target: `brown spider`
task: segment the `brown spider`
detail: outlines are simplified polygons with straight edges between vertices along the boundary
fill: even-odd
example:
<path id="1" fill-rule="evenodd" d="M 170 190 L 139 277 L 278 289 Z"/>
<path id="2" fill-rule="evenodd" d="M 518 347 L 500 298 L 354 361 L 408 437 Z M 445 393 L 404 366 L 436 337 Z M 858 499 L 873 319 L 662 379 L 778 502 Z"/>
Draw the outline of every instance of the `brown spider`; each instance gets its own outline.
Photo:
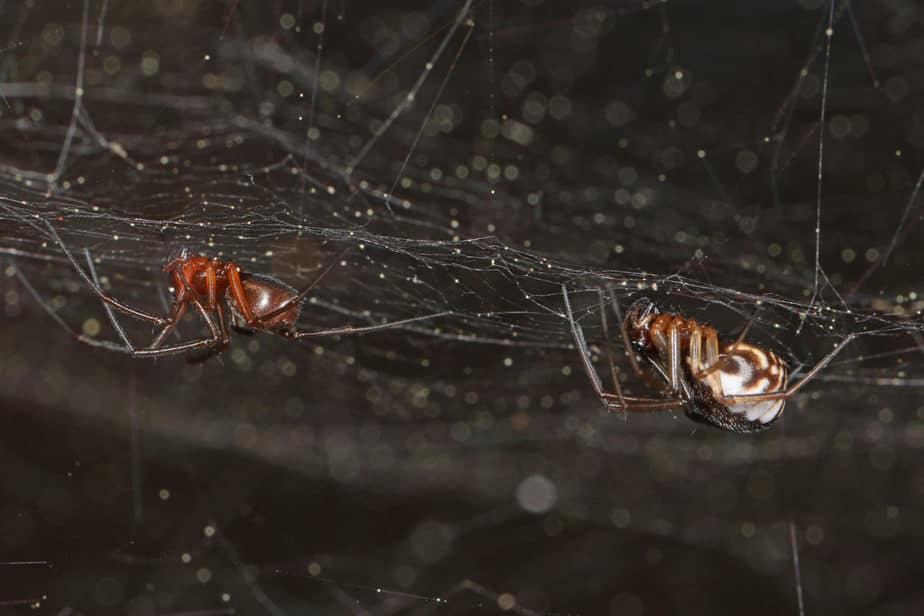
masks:
<path id="1" fill-rule="evenodd" d="M 304 299 L 333 267 L 333 263 L 300 292 L 272 276 L 244 272 L 235 262 L 195 255 L 184 249 L 164 266 L 172 281 L 173 305 L 167 316 L 156 315 L 126 304 L 103 291 L 89 251 L 84 250 L 89 274 L 79 264 L 49 221 L 40 219 L 53 239 L 76 271 L 103 304 L 112 325 L 122 340 L 122 344 L 77 333 L 44 301 L 25 276 L 16 268 L 15 273 L 27 290 L 51 317 L 80 341 L 92 346 L 129 354 L 134 357 L 154 357 L 200 350 L 218 352 L 228 344 L 230 338 L 224 309 L 229 311 L 232 325 L 239 328 L 276 334 L 290 339 L 370 332 L 448 315 L 449 311 L 364 327 L 349 326 L 316 331 L 299 330 L 296 325 L 300 315 Z M 164 346 L 164 341 L 192 304 L 211 332 L 206 338 Z M 150 346 L 140 349 L 132 344 L 115 315 L 115 311 L 162 327 Z M 37 224 L 24 220 L 29 226 L 41 230 Z"/>
<path id="2" fill-rule="evenodd" d="M 721 344 L 716 329 L 677 314 L 663 312 L 649 299 L 639 299 L 632 305 L 623 322 L 613 293 L 613 309 L 620 320 L 623 340 L 634 372 L 641 379 L 669 394 L 667 398 L 642 398 L 623 395 L 613 359 L 602 290 L 598 291 L 602 326 L 615 393 L 606 392 L 592 363 L 582 328 L 574 319 L 566 286 L 561 285 L 565 309 L 583 365 L 597 394 L 609 409 L 631 412 L 656 411 L 682 407 L 690 419 L 722 429 L 742 433 L 750 433 L 764 430 L 781 418 L 785 402 L 833 359 L 857 334 L 849 334 L 800 379 L 787 389 L 787 366 L 776 354 L 743 341 L 747 328 L 735 342 Z M 635 356 L 636 352 L 650 363 L 655 375 L 643 370 Z"/>

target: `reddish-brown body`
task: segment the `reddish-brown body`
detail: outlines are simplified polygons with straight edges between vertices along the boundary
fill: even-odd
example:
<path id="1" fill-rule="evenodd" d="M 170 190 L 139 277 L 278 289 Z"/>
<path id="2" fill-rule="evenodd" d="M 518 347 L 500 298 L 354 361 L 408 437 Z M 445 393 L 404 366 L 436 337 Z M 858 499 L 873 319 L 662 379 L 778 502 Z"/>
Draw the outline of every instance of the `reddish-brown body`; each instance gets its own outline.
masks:
<path id="1" fill-rule="evenodd" d="M 225 345 L 229 338 L 223 307 L 228 307 L 234 326 L 285 334 L 294 329 L 300 313 L 303 295 L 289 286 L 269 276 L 244 274 L 235 262 L 191 254 L 184 250 L 164 266 L 164 271 L 169 272 L 173 286 L 174 302 L 167 324 L 152 345 L 151 349 L 157 349 L 191 304 L 196 307 L 219 342 L 218 348 Z"/>
<path id="2" fill-rule="evenodd" d="M 259 329 L 283 330 L 294 326 L 300 313 L 299 303 L 291 301 L 299 294 L 296 290 L 268 276 L 256 276 L 241 273 L 240 269 L 234 261 L 223 261 L 215 257 L 189 255 L 184 252 L 166 264 L 164 270 L 170 272 L 177 301 L 185 302 L 176 318 L 181 317 L 187 303 L 194 300 L 189 296 L 190 292 L 201 302 L 208 311 L 217 312 L 221 321 L 219 302 L 224 301 L 231 311 L 235 325 Z"/>

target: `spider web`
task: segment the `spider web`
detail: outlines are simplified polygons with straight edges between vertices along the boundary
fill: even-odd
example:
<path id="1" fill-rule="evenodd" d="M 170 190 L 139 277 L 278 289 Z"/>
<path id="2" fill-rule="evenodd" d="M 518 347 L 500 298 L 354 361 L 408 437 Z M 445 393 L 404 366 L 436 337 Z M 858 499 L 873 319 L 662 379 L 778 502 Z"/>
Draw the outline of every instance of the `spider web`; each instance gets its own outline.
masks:
<path id="1" fill-rule="evenodd" d="M 754 600 L 728 587 L 757 589 L 770 613 L 797 610 L 792 559 L 797 556 L 798 608 L 866 614 L 872 605 L 921 606 L 897 570 L 920 570 L 920 559 L 889 543 L 920 531 L 914 520 L 924 496 L 909 459 L 924 442 L 922 406 L 921 219 L 920 24 L 915 8 L 810 1 L 766 7 L 722 25 L 735 7 L 664 2 L 554 3 L 441 2 L 355 5 L 335 2 L 218 3 L 175 0 L 132 4 L 86 1 L 63 6 L 42 1 L 0 4 L 0 114 L 0 251 L 4 264 L 4 400 L 10 408 L 1 452 L 10 477 L 0 512 L 2 576 L 13 582 L 0 601 L 51 610 L 236 613 L 495 613 L 638 613 L 711 610 Z M 679 412 L 625 417 L 604 413 L 581 366 L 561 305 L 565 283 L 604 384 L 598 290 L 626 305 L 642 295 L 735 337 L 742 329 L 803 374 L 848 334 L 862 334 L 788 406 L 784 428 L 753 440 L 695 428 Z M 334 263 L 309 298 L 298 325 L 307 331 L 421 319 L 370 334 L 299 341 L 235 333 L 225 354 L 209 361 L 131 361 L 78 344 L 45 311 L 86 335 L 117 341 L 103 307 L 67 261 L 42 221 L 48 221 L 81 263 L 89 252 L 107 293 L 154 313 L 166 312 L 170 297 L 162 264 L 184 247 L 302 287 Z M 120 317 L 137 347 L 153 339 L 149 325 Z M 203 335 L 202 323 L 190 317 L 180 326 L 183 341 Z M 643 396 L 646 388 L 623 374 L 623 388 Z M 868 564 L 872 551 L 889 555 L 888 563 Z M 664 582 L 682 570 L 690 582 Z"/>

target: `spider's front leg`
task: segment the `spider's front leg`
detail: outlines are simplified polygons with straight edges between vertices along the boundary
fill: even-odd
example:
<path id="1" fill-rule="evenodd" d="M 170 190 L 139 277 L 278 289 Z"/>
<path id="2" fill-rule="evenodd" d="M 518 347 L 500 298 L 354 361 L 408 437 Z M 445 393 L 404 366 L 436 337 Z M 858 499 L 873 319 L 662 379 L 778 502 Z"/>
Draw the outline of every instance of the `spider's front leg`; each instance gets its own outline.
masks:
<path id="1" fill-rule="evenodd" d="M 252 329 L 260 329 L 260 325 L 259 321 L 255 315 L 253 309 L 245 291 L 240 275 L 238 266 L 232 261 L 225 264 L 225 272 L 228 282 L 228 288 L 238 316 Z M 232 320 L 235 325 L 239 325 L 238 321 Z"/>
<path id="2" fill-rule="evenodd" d="M 174 302 L 166 323 L 148 348 L 134 352 L 138 356 L 156 356 L 200 349 L 221 349 L 228 344 L 229 338 L 220 307 L 215 302 L 204 306 L 197 293 L 191 287 L 182 270 L 177 269 L 173 271 L 176 286 Z M 166 338 L 177 326 L 187 310 L 189 303 L 192 303 L 210 330 L 211 337 L 163 348 L 162 345 Z M 213 269 L 210 277 L 207 272 L 208 297 L 217 297 L 217 277 Z M 217 312 L 219 324 L 211 315 Z"/>
<path id="3" fill-rule="evenodd" d="M 672 320 L 666 325 L 666 329 L 662 323 L 657 322 L 651 327 L 650 334 L 652 342 L 657 350 L 658 354 L 664 361 L 664 368 L 657 362 L 652 363 L 662 374 L 669 386 L 670 392 L 674 394 L 682 394 L 681 383 L 681 352 L 680 333 L 676 323 Z"/>
<path id="4" fill-rule="evenodd" d="M 176 291 L 174 302 L 168 317 L 168 321 L 162 328 L 148 349 L 156 349 L 160 348 L 167 336 L 173 331 L 184 315 L 188 305 L 189 300 L 187 294 L 187 289 L 185 285 L 181 285 Z"/>
<path id="5" fill-rule="evenodd" d="M 706 326 L 695 328 L 694 333 L 699 340 L 705 339 L 705 345 L 703 350 L 698 348 L 696 354 L 692 352 L 693 347 L 691 338 L 691 357 L 690 362 L 691 376 L 693 380 L 701 380 L 711 376 L 717 371 L 725 370 L 729 359 L 728 355 L 719 353 L 718 334 L 714 329 Z M 702 353 L 703 351 L 706 353 L 704 359 Z M 693 361 L 697 362 L 694 367 Z"/>

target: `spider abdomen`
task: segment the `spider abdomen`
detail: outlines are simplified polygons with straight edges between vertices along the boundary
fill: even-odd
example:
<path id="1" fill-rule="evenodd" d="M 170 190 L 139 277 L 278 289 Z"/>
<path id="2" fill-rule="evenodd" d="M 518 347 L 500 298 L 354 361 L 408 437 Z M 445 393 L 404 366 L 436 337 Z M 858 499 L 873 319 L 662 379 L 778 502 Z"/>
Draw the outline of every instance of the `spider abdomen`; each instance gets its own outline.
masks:
<path id="1" fill-rule="evenodd" d="M 721 391 L 715 391 L 716 397 L 729 396 L 750 396 L 777 393 L 785 390 L 787 383 L 787 369 L 781 359 L 773 353 L 743 342 L 725 345 L 722 352 L 726 359 L 722 360 L 717 373 Z M 781 399 L 755 401 L 739 400 L 728 406 L 729 412 L 761 425 L 769 425 L 781 416 L 785 401 Z"/>
<path id="2" fill-rule="evenodd" d="M 785 364 L 773 353 L 740 341 L 723 345 L 718 361 L 712 364 L 716 368 L 700 378 L 695 378 L 688 367 L 686 378 L 691 394 L 685 403 L 685 412 L 691 419 L 724 429 L 742 433 L 758 432 L 768 427 L 782 416 L 785 400 L 782 396 L 750 401 L 746 397 L 779 394 L 785 390 L 787 375 Z"/>
<path id="3" fill-rule="evenodd" d="M 295 302 L 280 312 L 273 314 L 280 306 L 298 296 L 298 291 L 286 284 L 270 276 L 250 274 L 241 277 L 241 284 L 245 295 L 255 319 L 261 321 L 261 326 L 267 329 L 276 330 L 286 330 L 292 328 L 296 323 L 299 317 L 301 308 L 300 302 Z M 228 303 L 236 323 L 246 325 L 246 320 L 236 307 L 236 303 L 232 301 Z M 272 315 L 265 319 L 266 315 Z"/>

